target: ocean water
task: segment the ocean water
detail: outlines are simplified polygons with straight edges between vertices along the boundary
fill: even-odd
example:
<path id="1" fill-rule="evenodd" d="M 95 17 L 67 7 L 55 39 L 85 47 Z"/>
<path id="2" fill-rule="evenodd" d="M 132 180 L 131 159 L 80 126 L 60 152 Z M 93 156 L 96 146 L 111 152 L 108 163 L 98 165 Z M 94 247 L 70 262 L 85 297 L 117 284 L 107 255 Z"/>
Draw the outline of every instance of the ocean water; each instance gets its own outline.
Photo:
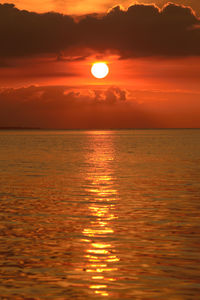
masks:
<path id="1" fill-rule="evenodd" d="M 200 130 L 122 130 L 100 131 L 0 131 L 0 287 L 0 299 L 123 299 L 149 300 L 162 299 L 200 299 Z"/>

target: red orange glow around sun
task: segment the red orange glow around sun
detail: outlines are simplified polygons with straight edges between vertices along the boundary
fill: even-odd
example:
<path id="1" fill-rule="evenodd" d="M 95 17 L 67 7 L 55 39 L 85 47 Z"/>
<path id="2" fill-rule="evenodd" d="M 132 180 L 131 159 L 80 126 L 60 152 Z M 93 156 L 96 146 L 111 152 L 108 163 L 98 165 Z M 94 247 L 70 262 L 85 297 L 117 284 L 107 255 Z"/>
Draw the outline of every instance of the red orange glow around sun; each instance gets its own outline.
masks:
<path id="1" fill-rule="evenodd" d="M 109 71 L 109 69 L 106 63 L 104 62 L 96 62 L 95 64 L 94 62 L 91 68 L 91 72 L 94 77 L 100 79 L 104 78 L 108 75 Z"/>

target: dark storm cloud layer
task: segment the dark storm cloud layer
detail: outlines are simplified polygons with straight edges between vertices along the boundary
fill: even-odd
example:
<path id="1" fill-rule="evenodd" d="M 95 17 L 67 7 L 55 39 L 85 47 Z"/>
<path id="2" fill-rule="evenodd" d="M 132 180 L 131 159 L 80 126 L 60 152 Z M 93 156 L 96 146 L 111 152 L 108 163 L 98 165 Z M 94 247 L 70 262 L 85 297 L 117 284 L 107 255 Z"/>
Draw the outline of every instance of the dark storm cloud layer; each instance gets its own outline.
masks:
<path id="1" fill-rule="evenodd" d="M 0 38 L 1 42 L 0 53 L 1 56 L 21 56 L 46 53 L 57 53 L 67 50 L 73 55 L 74 49 L 78 49 L 89 48 L 98 51 L 103 51 L 107 50 L 116 51 L 123 57 L 150 56 L 160 55 L 169 56 L 200 55 L 200 21 L 190 8 L 171 4 L 164 6 L 162 10 L 153 5 L 136 5 L 130 6 L 125 12 L 118 7 L 113 8 L 109 13 L 103 16 L 85 16 L 76 23 L 72 17 L 56 13 L 49 13 L 41 14 L 19 10 L 11 4 L 0 5 Z"/>

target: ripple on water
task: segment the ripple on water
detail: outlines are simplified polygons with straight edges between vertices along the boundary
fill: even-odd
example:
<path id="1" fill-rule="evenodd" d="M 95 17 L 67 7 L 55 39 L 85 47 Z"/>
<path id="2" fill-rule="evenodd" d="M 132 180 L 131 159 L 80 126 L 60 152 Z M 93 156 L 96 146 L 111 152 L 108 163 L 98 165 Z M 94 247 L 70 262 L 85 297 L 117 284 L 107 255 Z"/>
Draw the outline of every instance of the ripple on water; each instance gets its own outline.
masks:
<path id="1" fill-rule="evenodd" d="M 3 299 L 98 299 L 103 297 L 109 299 L 198 299 L 200 291 L 199 279 L 200 275 L 199 262 L 200 238 L 199 213 L 200 167 L 199 163 L 200 143 L 200 130 L 151 130 L 123 131 L 58 131 L 4 132 L 0 132 L 0 144 L 4 145 L 0 150 L 1 162 L 0 191 L 0 221 L 1 243 L 0 255 L 1 275 L 0 294 Z"/>

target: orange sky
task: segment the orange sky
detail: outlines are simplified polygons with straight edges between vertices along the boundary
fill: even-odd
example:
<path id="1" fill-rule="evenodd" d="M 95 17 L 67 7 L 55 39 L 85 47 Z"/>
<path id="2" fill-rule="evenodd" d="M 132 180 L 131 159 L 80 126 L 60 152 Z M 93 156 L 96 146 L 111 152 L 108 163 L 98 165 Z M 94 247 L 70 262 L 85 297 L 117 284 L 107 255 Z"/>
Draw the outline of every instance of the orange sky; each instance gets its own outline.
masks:
<path id="1" fill-rule="evenodd" d="M 22 9 L 26 9 L 32 11 L 42 12 L 53 11 L 70 14 L 76 14 L 80 15 L 88 13 L 99 12 L 104 12 L 114 6 L 120 4 L 125 8 L 135 3 L 144 3 L 148 4 L 155 3 L 160 6 L 160 7 L 168 2 L 173 2 L 179 4 L 190 5 L 198 14 L 200 10 L 200 0 L 176 0 L 172 1 L 164 0 L 139 0 L 135 1 L 127 0 L 119 0 L 121 1 L 113 0 L 56 0 L 43 0 L 41 5 L 41 0 L 14 0 L 12 1 L 2 1 L 2 3 L 11 3 L 15 4 L 18 8 Z"/>
<path id="2" fill-rule="evenodd" d="M 65 22 L 71 26 L 73 35 L 65 38 L 71 44 L 64 49 L 65 45 L 56 35 L 53 15 L 45 19 L 47 23 L 47 39 L 43 45 L 43 32 L 37 43 L 38 35 L 34 28 L 30 27 L 31 32 L 30 47 L 26 30 L 21 36 L 5 26 L 1 26 L 0 37 L 5 38 L 5 42 L 0 52 L 0 126 L 26 126 L 54 128 L 127 128 L 134 127 L 138 128 L 167 127 L 200 127 L 199 113 L 200 109 L 200 48 L 195 39 L 199 40 L 199 20 L 189 11 L 179 7 L 171 6 L 165 13 L 167 17 L 167 27 L 163 27 L 166 33 L 159 32 L 159 25 L 150 39 L 143 27 L 138 29 L 138 34 L 128 37 L 121 33 L 121 23 L 116 19 L 121 15 L 121 10 L 114 10 L 109 19 L 103 19 L 101 27 L 94 28 L 94 36 L 89 22 L 94 22 L 96 27 L 96 19 L 86 20 L 76 25 L 68 18 Z M 117 3 L 112 1 L 44 1 L 41 6 L 41 1 L 27 1 L 20 0 L 12 2 L 19 8 L 41 12 L 52 10 L 72 14 L 82 14 L 96 11 L 103 12 Z M 97 79 L 92 76 L 90 70 L 94 61 L 106 61 L 110 69 L 109 75 L 103 79 Z M 26 28 L 27 19 L 21 19 L 21 12 L 13 28 Z M 142 7 L 142 11 L 138 10 L 139 18 L 136 25 L 146 21 L 145 13 L 151 14 Z M 87 31 L 77 36 L 77 25 L 79 30 L 85 27 Z M 198 10 L 198 4 L 195 0 L 190 3 Z M 177 43 L 173 36 L 174 31 L 180 39 Z M 107 37 L 107 25 L 113 34 Z M 129 2 L 122 1 L 123 7 L 128 7 Z M 154 1 L 158 4 L 163 4 L 167 1 Z M 127 11 L 122 18 L 129 18 Z M 14 44 L 12 36 L 13 32 L 16 40 Z M 119 23 L 120 27 L 116 28 L 115 22 Z M 191 45 L 187 45 L 187 40 L 191 40 Z M 187 1 L 174 1 L 180 4 Z M 126 34 L 132 34 L 129 28 Z M 15 11 L 11 6 L 8 11 Z M 132 16 L 137 19 L 137 12 Z M 38 19 L 41 27 L 43 21 Z M 79 39 L 85 34 L 83 41 Z M 182 23 L 181 13 L 184 18 Z M 48 29 L 51 24 L 53 29 Z M 7 34 L 2 34 L 4 29 Z M 68 33 L 63 32 L 63 37 Z M 165 43 L 168 38 L 170 43 Z M 146 3 L 151 1 L 142 1 Z"/>
<path id="3" fill-rule="evenodd" d="M 125 87 L 126 89 L 143 90 L 178 91 L 178 90 L 200 92 L 200 57 L 176 58 L 143 58 L 120 60 L 117 55 L 112 55 L 104 56 L 103 61 L 106 61 L 110 70 L 109 75 L 105 78 L 100 80 L 93 77 L 90 70 L 93 63 L 99 60 L 93 55 L 82 61 L 56 61 L 55 57 L 43 58 L 24 58 L 9 60 L 12 66 L 0 68 L 0 87 L 14 88 L 27 87 L 31 85 L 41 86 L 56 85 L 76 86 L 83 88 L 86 86 L 114 86 Z"/>

